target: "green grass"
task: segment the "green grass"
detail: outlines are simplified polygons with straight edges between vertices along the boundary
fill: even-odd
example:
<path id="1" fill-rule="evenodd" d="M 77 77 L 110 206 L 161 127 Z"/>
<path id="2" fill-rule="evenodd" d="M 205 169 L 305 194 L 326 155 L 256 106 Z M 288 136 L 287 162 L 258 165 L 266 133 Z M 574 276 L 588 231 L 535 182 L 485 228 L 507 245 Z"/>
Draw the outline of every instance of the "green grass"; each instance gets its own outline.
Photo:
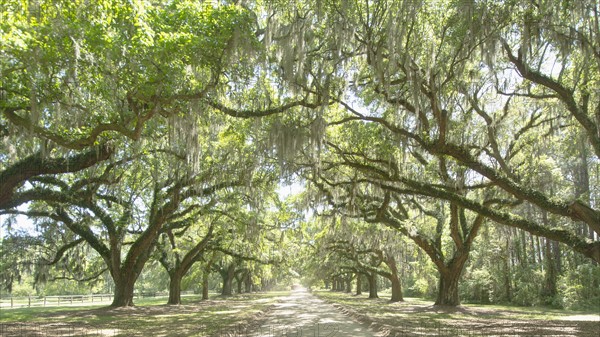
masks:
<path id="1" fill-rule="evenodd" d="M 525 331 L 535 334 L 544 334 L 567 335 L 564 331 L 574 331 L 574 335 L 586 335 L 600 329 L 600 313 L 596 312 L 574 311 L 534 307 L 522 307 L 495 305 L 480 305 L 468 304 L 453 308 L 432 306 L 434 302 L 416 298 L 405 298 L 404 302 L 390 303 L 389 298 L 390 293 L 379 292 L 380 299 L 368 299 L 366 295 L 355 296 L 354 294 L 326 291 L 315 291 L 314 294 L 328 302 L 335 303 L 350 311 L 353 316 L 368 323 L 374 322 L 390 327 L 414 328 L 420 331 L 424 329 L 438 330 L 442 327 L 461 330 L 463 329 L 476 331 L 484 329 L 488 332 L 492 329 L 501 334 L 513 331 Z"/>
<path id="2" fill-rule="evenodd" d="M 256 316 L 289 292 L 268 292 L 262 293 L 241 294 L 227 298 L 216 296 L 207 301 L 200 301 L 199 297 L 185 297 L 181 306 L 169 306 L 164 304 L 167 299 L 161 298 L 141 299 L 136 302 L 136 307 L 111 309 L 105 306 L 28 308 L 0 310 L 0 323 L 7 327 L 21 328 L 24 323 L 32 331 L 43 331 L 49 335 L 59 335 L 61 327 L 65 329 L 79 329 L 73 334 L 82 334 L 86 331 L 103 331 L 99 334 L 123 336 L 136 335 L 145 336 L 149 335 L 160 336 L 208 336 L 217 334 L 221 331 L 231 331 L 237 327 L 253 321 Z"/>
<path id="3" fill-rule="evenodd" d="M 43 321 L 43 316 L 50 313 L 54 314 L 63 313 L 66 315 L 70 312 L 75 312 L 86 311 L 108 307 L 111 301 L 104 301 L 96 304 L 82 305 L 73 305 L 67 304 L 63 306 L 34 307 L 9 308 L 4 308 L 0 309 L 0 322 L 32 322 Z M 134 299 L 135 305 L 141 307 L 164 305 L 167 301 L 167 297 L 158 297 L 154 298 Z M 187 304 L 200 301 L 200 295 L 199 295 L 194 295 L 190 296 L 182 296 L 182 304 Z"/>

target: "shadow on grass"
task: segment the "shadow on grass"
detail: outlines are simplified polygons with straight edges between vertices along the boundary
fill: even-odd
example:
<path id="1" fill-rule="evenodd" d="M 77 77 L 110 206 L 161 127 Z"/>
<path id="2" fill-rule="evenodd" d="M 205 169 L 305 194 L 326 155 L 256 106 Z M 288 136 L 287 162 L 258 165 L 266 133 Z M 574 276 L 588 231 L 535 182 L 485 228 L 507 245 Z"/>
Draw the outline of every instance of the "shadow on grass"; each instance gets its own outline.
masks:
<path id="1" fill-rule="evenodd" d="M 391 302 L 386 299 L 368 299 L 363 296 L 353 296 L 349 294 L 325 291 L 313 294 L 331 303 L 348 315 L 368 324 L 374 324 L 383 329 L 404 336 L 422 335 L 433 336 L 441 336 L 450 335 L 454 336 L 507 335 L 517 336 L 524 335 L 555 336 L 592 336 L 597 337 L 600 330 L 600 314 L 574 312 L 570 311 L 552 310 L 541 308 L 521 308 L 497 306 L 491 307 L 469 305 L 456 307 L 434 306 L 431 302 L 410 298 L 403 302 Z M 578 319 L 568 319 L 573 316 Z"/>
<path id="2" fill-rule="evenodd" d="M 182 305 L 153 305 L 118 308 L 103 307 L 99 308 L 68 310 L 56 310 L 56 308 L 33 308 L 34 313 L 14 315 L 9 319 L 3 317 L 4 322 L 0 324 L 0 336 L 156 336 L 204 336 L 223 335 L 238 330 L 254 321 L 285 293 L 257 293 L 230 297 L 226 299 L 217 298 L 206 301 L 188 302 Z M 19 317 L 34 315 L 35 319 L 19 320 Z"/>

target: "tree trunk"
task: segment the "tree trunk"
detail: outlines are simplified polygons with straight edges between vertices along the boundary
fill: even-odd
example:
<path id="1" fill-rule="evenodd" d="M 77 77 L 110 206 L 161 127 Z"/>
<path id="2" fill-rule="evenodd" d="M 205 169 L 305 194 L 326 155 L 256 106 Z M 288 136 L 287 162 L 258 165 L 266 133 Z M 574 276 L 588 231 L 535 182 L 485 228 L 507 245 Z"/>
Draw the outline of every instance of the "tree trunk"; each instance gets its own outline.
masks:
<path id="1" fill-rule="evenodd" d="M 245 292 L 248 293 L 252 292 L 252 279 L 250 273 L 248 272 L 244 278 L 244 280 Z"/>
<path id="2" fill-rule="evenodd" d="M 330 289 L 330 281 L 326 279 L 324 280 L 325 288 L 326 289 Z"/>
<path id="3" fill-rule="evenodd" d="M 134 287 L 137 277 L 132 271 L 127 273 L 122 273 L 117 277 L 113 277 L 115 284 L 115 290 L 113 300 L 111 307 L 122 307 L 133 306 Z"/>
<path id="4" fill-rule="evenodd" d="M 545 239 L 545 252 L 544 256 L 545 274 L 545 278 L 544 287 L 542 291 L 542 295 L 544 298 L 545 304 L 551 305 L 555 298 L 557 294 L 557 271 L 556 265 L 554 261 L 554 255 L 552 251 L 552 243 L 549 239 Z M 544 209 L 542 212 L 542 218 L 545 226 L 551 226 L 547 213 Z"/>
<path id="5" fill-rule="evenodd" d="M 562 260 L 561 256 L 562 256 L 559 243 L 555 241 L 551 241 L 552 243 L 552 251 L 554 256 L 553 257 L 555 263 L 556 269 L 556 271 L 558 275 L 562 274 Z"/>
<path id="6" fill-rule="evenodd" d="M 459 280 L 462 270 L 462 265 L 461 268 L 449 268 L 445 271 L 440 273 L 439 286 L 438 293 L 435 305 L 448 306 L 456 306 L 460 304 L 458 289 Z"/>
<path id="7" fill-rule="evenodd" d="M 347 293 L 351 293 L 352 291 L 352 278 L 351 274 L 345 279 L 346 287 L 345 292 Z"/>
<path id="8" fill-rule="evenodd" d="M 503 274 L 504 288 L 507 302 L 511 302 L 512 300 L 512 292 L 511 281 L 510 277 L 511 273 L 509 259 L 508 254 L 509 256 L 509 251 L 510 247 L 509 243 L 509 239 L 507 236 L 506 241 L 506 252 L 504 255 L 503 268 Z"/>
<path id="9" fill-rule="evenodd" d="M 177 305 L 181 304 L 181 287 L 182 275 L 174 272 L 170 274 L 169 292 L 169 296 L 167 304 L 170 305 Z"/>
<path id="10" fill-rule="evenodd" d="M 357 274 L 356 291 L 356 295 L 361 295 L 362 293 L 362 274 L 358 273 Z"/>
<path id="11" fill-rule="evenodd" d="M 209 283 L 208 277 L 209 279 L 209 274 L 208 272 L 204 272 L 203 276 L 202 285 L 202 300 L 208 300 L 209 298 L 209 286 L 208 281 Z"/>
<path id="12" fill-rule="evenodd" d="M 552 245 L 551 240 L 545 239 L 545 247 L 546 251 L 545 256 L 545 266 L 546 264 L 544 288 L 542 294 L 545 298 L 545 304 L 550 305 L 552 304 L 558 292 L 557 289 L 557 274 L 556 265 L 553 258 L 555 256 L 552 252 Z"/>
<path id="13" fill-rule="evenodd" d="M 577 141 L 579 149 L 578 157 L 579 160 L 576 161 L 574 170 L 576 199 L 580 200 L 587 205 L 590 205 L 591 198 L 590 177 L 588 161 L 588 155 L 587 138 L 584 134 L 580 134 Z M 594 241 L 593 229 L 586 224 L 582 223 L 580 224 L 581 232 L 581 236 L 588 237 Z"/>
<path id="14" fill-rule="evenodd" d="M 398 275 L 398 271 L 395 258 L 391 255 L 386 258 L 386 263 L 390 269 L 391 273 L 389 279 L 391 283 L 392 288 L 392 292 L 391 301 L 396 302 L 403 301 L 401 281 Z"/>
<path id="15" fill-rule="evenodd" d="M 209 293 L 209 278 L 211 271 L 212 266 L 217 256 L 215 252 L 213 252 L 213 253 L 205 268 L 203 272 L 202 281 L 202 300 L 208 300 L 209 298 L 208 291 Z"/>
<path id="16" fill-rule="evenodd" d="M 519 264 L 528 264 L 530 263 L 527 257 L 529 255 L 527 251 L 527 244 L 525 231 L 519 231 L 521 241 L 520 242 L 520 247 L 517 243 L 517 247 L 521 249 L 518 250 L 519 260 Z"/>
<path id="17" fill-rule="evenodd" d="M 372 271 L 368 277 L 369 285 L 369 299 L 375 299 L 380 297 L 378 297 L 377 286 L 377 273 L 373 272 Z"/>
<path id="18" fill-rule="evenodd" d="M 403 301 L 402 290 L 401 284 L 400 280 L 396 274 L 395 276 L 390 279 L 392 287 L 392 291 L 391 302 L 396 302 Z"/>
<path id="19" fill-rule="evenodd" d="M 221 295 L 224 296 L 230 296 L 232 295 L 233 287 L 233 281 L 235 274 L 235 265 L 231 264 L 227 269 L 226 271 L 222 273 L 223 283 L 222 291 Z"/>
<path id="20" fill-rule="evenodd" d="M 233 292 L 232 286 L 233 280 L 226 277 L 224 278 L 223 279 L 223 284 L 221 296 L 230 296 L 234 293 Z"/>
<path id="21" fill-rule="evenodd" d="M 236 279 L 237 285 L 237 293 L 240 294 L 242 293 L 242 284 L 243 286 L 241 278 L 237 278 L 239 279 Z"/>

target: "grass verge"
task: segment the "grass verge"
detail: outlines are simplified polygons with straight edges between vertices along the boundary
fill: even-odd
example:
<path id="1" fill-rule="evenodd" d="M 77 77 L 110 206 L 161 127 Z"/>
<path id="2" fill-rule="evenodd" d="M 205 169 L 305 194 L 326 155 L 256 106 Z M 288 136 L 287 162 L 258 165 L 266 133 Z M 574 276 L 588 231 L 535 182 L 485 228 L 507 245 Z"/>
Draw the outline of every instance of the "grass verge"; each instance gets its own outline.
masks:
<path id="1" fill-rule="evenodd" d="M 42 335 L 47 336 L 151 336 L 204 336 L 225 335 L 241 329 L 246 325 L 255 321 L 276 302 L 289 292 L 267 292 L 236 295 L 228 298 L 214 297 L 206 301 L 200 301 L 198 297 L 185 297 L 181 306 L 169 306 L 164 304 L 164 299 L 148 299 L 138 301 L 135 307 L 125 308 L 87 307 L 30 308 L 6 310 L 0 311 L 0 336 Z"/>
<path id="2" fill-rule="evenodd" d="M 381 330 L 389 331 L 389 336 L 479 336 L 524 335 L 555 336 L 592 336 L 597 337 L 600 330 L 600 313 L 571 311 L 541 308 L 531 308 L 507 306 L 499 306 L 467 305 L 456 307 L 443 307 L 433 306 L 432 302 L 414 298 L 408 298 L 403 302 L 391 303 L 384 292 L 379 299 L 368 299 L 365 295 L 357 296 L 351 294 L 327 291 L 314 291 L 315 295 L 337 307 L 348 315 Z"/>

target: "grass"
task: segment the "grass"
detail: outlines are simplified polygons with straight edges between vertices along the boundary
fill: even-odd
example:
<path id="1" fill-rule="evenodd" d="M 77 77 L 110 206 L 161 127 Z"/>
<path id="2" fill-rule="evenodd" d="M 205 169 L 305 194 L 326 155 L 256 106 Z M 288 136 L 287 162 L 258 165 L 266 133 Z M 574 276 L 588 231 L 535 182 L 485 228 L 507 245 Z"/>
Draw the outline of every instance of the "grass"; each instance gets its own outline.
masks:
<path id="1" fill-rule="evenodd" d="M 112 308 L 95 306 L 75 307 L 31 308 L 0 310 L 0 336 L 21 336 L 24 330 L 31 335 L 38 333 L 51 336 L 60 335 L 129 336 L 133 335 L 146 336 L 209 336 L 216 335 L 223 331 L 232 331 L 253 321 L 270 306 L 282 297 L 288 294 L 287 291 L 243 294 L 225 298 L 216 296 L 207 301 L 200 301 L 198 297 L 184 297 L 182 306 L 165 306 L 165 299 L 139 299 L 133 308 Z"/>
<path id="2" fill-rule="evenodd" d="M 494 305 L 478 305 L 468 304 L 453 308 L 433 306 L 433 302 L 415 298 L 405 298 L 404 302 L 393 303 L 389 302 L 389 294 L 380 291 L 380 299 L 368 299 L 366 295 L 356 296 L 352 294 L 327 291 L 315 291 L 315 295 L 337 306 L 350 315 L 366 323 L 373 323 L 391 330 L 401 330 L 403 334 L 417 329 L 421 333 L 431 334 L 442 329 L 452 329 L 458 331 L 468 331 L 504 334 L 528 334 L 574 336 L 596 336 L 600 328 L 600 312 L 593 312 L 572 311 L 535 307 L 521 307 Z"/>
<path id="3" fill-rule="evenodd" d="M 32 307 L 31 308 L 25 307 L 10 309 L 12 308 L 4 308 L 0 309 L 0 322 L 34 322 L 43 321 L 46 314 L 51 313 L 55 314 L 62 313 L 66 315 L 70 312 L 75 312 L 105 308 L 112 302 L 108 301 L 104 301 L 96 304 L 87 303 L 84 305 L 73 305 L 65 304 L 64 306 Z M 156 297 L 152 298 L 134 299 L 135 306 L 142 307 L 165 305 L 167 297 Z M 182 304 L 187 304 L 197 302 L 201 299 L 200 295 L 193 295 L 191 296 L 182 296 Z"/>

